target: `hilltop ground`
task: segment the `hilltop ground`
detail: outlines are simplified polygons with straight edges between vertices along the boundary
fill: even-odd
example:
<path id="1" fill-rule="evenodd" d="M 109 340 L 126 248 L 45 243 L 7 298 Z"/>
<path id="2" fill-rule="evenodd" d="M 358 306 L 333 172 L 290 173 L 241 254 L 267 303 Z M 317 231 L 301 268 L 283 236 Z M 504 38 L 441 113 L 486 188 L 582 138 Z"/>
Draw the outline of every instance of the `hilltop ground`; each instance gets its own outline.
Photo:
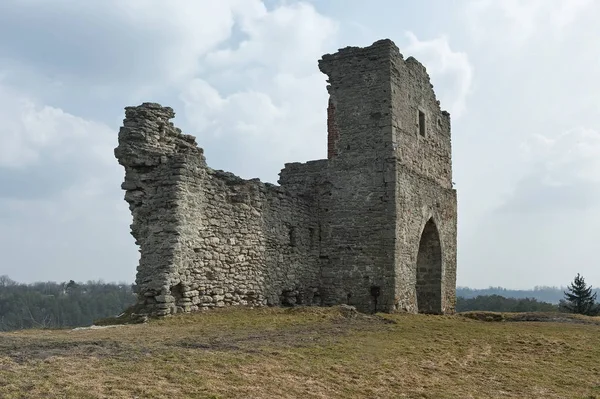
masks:
<path id="1" fill-rule="evenodd" d="M 60 330 L 32 330 L 0 334 L 0 398 L 437 398 L 600 398 L 600 320 L 577 318 L 565 323 L 520 321 L 486 322 L 461 316 L 389 315 L 366 316 L 339 308 L 263 309 L 227 309 L 172 317 L 147 323 L 98 329 Z M 500 318 L 487 314 L 473 314 L 475 319 Z"/>

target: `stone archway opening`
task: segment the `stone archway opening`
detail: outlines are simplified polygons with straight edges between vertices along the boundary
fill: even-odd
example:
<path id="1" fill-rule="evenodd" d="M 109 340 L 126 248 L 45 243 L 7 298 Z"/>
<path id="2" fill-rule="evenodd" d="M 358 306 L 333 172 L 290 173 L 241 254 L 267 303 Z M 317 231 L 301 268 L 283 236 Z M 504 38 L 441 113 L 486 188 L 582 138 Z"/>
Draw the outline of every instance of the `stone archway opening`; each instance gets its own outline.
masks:
<path id="1" fill-rule="evenodd" d="M 417 276 L 416 286 L 417 308 L 419 313 L 442 314 L 442 249 L 438 230 L 432 218 L 426 224 L 421 235 L 419 246 L 416 268 Z"/>

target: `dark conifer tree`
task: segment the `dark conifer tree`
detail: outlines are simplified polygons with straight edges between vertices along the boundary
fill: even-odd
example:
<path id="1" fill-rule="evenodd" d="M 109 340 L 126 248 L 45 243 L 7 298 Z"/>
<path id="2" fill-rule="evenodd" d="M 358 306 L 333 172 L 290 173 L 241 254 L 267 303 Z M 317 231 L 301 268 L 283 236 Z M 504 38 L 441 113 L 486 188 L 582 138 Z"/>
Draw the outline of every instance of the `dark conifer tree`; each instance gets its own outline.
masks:
<path id="1" fill-rule="evenodd" d="M 587 315 L 597 315 L 599 311 L 599 307 L 595 302 L 597 294 L 592 292 L 592 286 L 587 286 L 583 277 L 578 273 L 573 282 L 567 287 L 567 291 L 564 294 L 566 298 L 560 301 L 560 308 L 566 312 Z"/>

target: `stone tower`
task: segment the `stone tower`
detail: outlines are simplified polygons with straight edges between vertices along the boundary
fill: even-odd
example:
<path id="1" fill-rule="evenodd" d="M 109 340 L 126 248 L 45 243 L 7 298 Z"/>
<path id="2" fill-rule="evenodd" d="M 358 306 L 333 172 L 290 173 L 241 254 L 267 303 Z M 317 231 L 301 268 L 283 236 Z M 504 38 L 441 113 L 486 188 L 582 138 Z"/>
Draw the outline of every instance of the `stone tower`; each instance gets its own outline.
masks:
<path id="1" fill-rule="evenodd" d="M 193 136 L 185 135 L 168 120 L 174 116 L 173 109 L 150 103 L 128 108 L 115 154 L 126 173 L 123 188 L 133 216 L 132 232 L 142 252 L 137 277 L 139 305 L 143 312 L 157 315 L 232 305 L 320 305 L 351 304 L 363 311 L 401 311 L 435 313 L 453 313 L 455 305 L 457 204 L 452 182 L 450 115 L 440 109 L 425 68 L 412 57 L 405 60 L 391 40 L 381 40 L 366 48 L 347 47 L 318 61 L 320 70 L 328 76 L 329 103 L 327 113 L 328 159 L 286 164 L 280 175 L 279 186 L 244 179 L 209 168 Z"/>
<path id="2" fill-rule="evenodd" d="M 456 192 L 452 188 L 450 115 L 441 110 L 424 66 L 412 57 L 405 60 L 391 40 L 381 40 L 366 48 L 346 48 L 333 55 L 324 56 L 318 66 L 329 78 L 328 142 L 329 180 L 335 189 L 332 193 L 334 211 L 327 214 L 323 223 L 338 231 L 331 234 L 333 247 L 347 246 L 346 251 L 337 251 L 328 266 L 336 277 L 345 272 L 361 294 L 364 305 L 368 303 L 371 290 L 358 289 L 368 278 L 374 292 L 379 292 L 381 308 L 438 313 L 453 311 L 455 301 L 456 247 Z M 335 286 L 335 276 L 329 285 Z"/>

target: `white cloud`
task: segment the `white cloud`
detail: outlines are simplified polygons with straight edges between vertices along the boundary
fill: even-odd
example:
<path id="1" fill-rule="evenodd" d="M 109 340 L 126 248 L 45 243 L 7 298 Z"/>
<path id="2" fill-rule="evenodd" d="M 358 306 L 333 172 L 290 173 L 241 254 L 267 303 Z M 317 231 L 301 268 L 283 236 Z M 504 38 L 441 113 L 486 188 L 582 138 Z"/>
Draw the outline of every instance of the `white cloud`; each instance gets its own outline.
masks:
<path id="1" fill-rule="evenodd" d="M 14 199 L 0 198 L 0 248 L 2 255 L 0 274 L 7 274 L 19 281 L 67 281 L 71 279 L 82 281 L 90 279 L 121 280 L 133 281 L 139 256 L 129 231 L 131 217 L 118 183 L 123 178 L 117 169 L 96 168 L 96 173 L 91 173 L 87 181 L 71 185 L 52 197 L 29 199 Z"/>
<path id="2" fill-rule="evenodd" d="M 552 8 L 550 16 L 552 25 L 559 29 L 565 28 L 576 20 L 579 15 L 587 11 L 593 4 L 593 0 L 563 0 L 557 8 Z"/>
<path id="3" fill-rule="evenodd" d="M 594 230 L 600 218 L 600 148 L 598 94 L 598 25 L 595 19 L 600 3 L 591 1 L 547 0 L 465 1 L 467 13 L 462 13 L 464 27 L 455 27 L 477 70 L 469 116 L 459 123 L 460 134 L 454 134 L 454 164 L 458 183 L 459 209 L 459 273 L 461 284 L 519 286 L 566 284 L 577 271 L 597 280 L 600 276 L 590 259 L 594 259 L 597 245 L 594 241 Z"/>
<path id="4" fill-rule="evenodd" d="M 279 7 L 256 18 L 246 18 L 241 21 L 240 29 L 249 37 L 240 43 L 236 49 L 228 48 L 213 52 L 207 56 L 206 61 L 212 68 L 222 68 L 243 67 L 256 64 L 275 70 L 294 74 L 313 73 L 316 67 L 316 60 L 321 56 L 326 44 L 331 43 L 337 29 L 337 24 L 332 20 L 317 13 L 312 6 L 304 3 L 298 3 Z"/>
<path id="5" fill-rule="evenodd" d="M 237 92 L 223 99 L 219 92 L 207 82 L 201 79 L 194 79 L 188 86 L 187 90 L 181 95 L 185 105 L 185 111 L 188 119 L 194 127 L 204 132 L 203 136 L 225 137 L 226 140 L 232 140 L 231 136 L 239 132 L 251 141 L 258 139 L 264 134 L 263 129 L 267 126 L 271 126 L 278 120 L 285 119 L 285 113 L 274 104 L 272 98 L 264 92 L 253 91 Z"/>
<path id="6" fill-rule="evenodd" d="M 491 40 L 506 45 L 519 46 L 535 37 L 548 39 L 548 33 L 557 39 L 565 28 L 572 24 L 578 16 L 585 12 L 594 5 L 592 0 L 504 0 L 500 1 L 492 0 L 471 0 L 466 6 L 467 22 L 472 32 L 471 38 L 480 44 L 487 43 Z"/>
<path id="7" fill-rule="evenodd" d="M 535 134 L 525 141 L 521 147 L 526 161 L 525 165 L 528 174 L 535 174 L 537 180 L 542 184 L 560 187 L 570 186 L 574 181 L 587 185 L 600 183 L 600 133 L 594 129 L 582 127 L 578 127 L 553 136 L 539 134 Z"/>
<path id="8" fill-rule="evenodd" d="M 20 60 L 21 64 L 38 66 L 40 72 L 56 76 L 59 80 L 66 81 L 86 79 L 86 84 L 118 91 L 125 84 L 129 86 L 150 85 L 159 90 L 171 84 L 181 83 L 193 77 L 200 69 L 199 59 L 209 51 L 216 48 L 230 37 L 236 21 L 259 18 L 267 12 L 261 0 L 175 0 L 167 2 L 148 0 L 117 0 L 95 1 L 59 0 L 51 2 L 43 0 L 8 0 L 3 4 L 0 16 L 0 43 L 5 49 L 0 59 Z M 47 18 L 50 13 L 54 18 Z"/>
<path id="9" fill-rule="evenodd" d="M 58 280 L 99 278 L 131 280 L 135 272 L 137 253 L 129 232 L 130 216 L 120 188 L 123 172 L 114 158 L 113 149 L 117 143 L 117 130 L 100 123 L 74 116 L 58 108 L 40 104 L 31 96 L 6 87 L 0 87 L 0 117 L 3 121 L 0 131 L 0 184 L 0 249 L 2 256 L 0 274 L 8 274 L 18 280 Z"/>
<path id="10" fill-rule="evenodd" d="M 109 150 L 115 137 L 115 133 L 105 125 L 71 115 L 58 108 L 36 104 L 33 99 L 8 87 L 0 85 L 0 119 L 4 120 L 0 128 L 0 167 L 11 168 L 25 168 L 31 166 L 39 165 L 41 155 L 45 155 L 47 161 L 58 162 L 66 160 L 70 157 L 76 157 L 86 162 L 100 162 L 108 166 L 112 161 Z"/>
<path id="11" fill-rule="evenodd" d="M 225 142 L 218 142 L 212 147 L 205 137 L 244 142 L 249 146 L 235 154 L 222 154 L 237 159 L 246 173 L 273 180 L 284 162 L 293 159 L 309 159 L 324 153 L 310 139 L 325 136 L 326 78 L 318 71 L 317 60 L 322 54 L 330 51 L 335 40 L 338 27 L 334 21 L 319 14 L 313 6 L 301 2 L 283 3 L 269 11 L 261 0 L 225 0 L 217 2 L 209 0 L 177 0 L 167 3 L 144 0 L 97 2 L 77 2 L 73 0 L 59 0 L 51 6 L 61 20 L 51 24 L 42 22 L 22 36 L 27 43 L 43 43 L 49 35 L 66 40 L 50 42 L 55 53 L 69 53 L 69 63 L 57 56 L 39 63 L 27 45 L 15 49 L 11 54 L 16 60 L 3 62 L 13 66 L 23 64 L 43 65 L 51 77 L 58 71 L 57 79 L 65 89 L 84 79 L 91 89 L 81 93 L 106 102 L 112 99 L 125 105 L 152 100 L 171 106 L 188 121 L 209 155 L 220 156 L 217 146 L 226 147 Z M 6 11 L 27 16 L 26 21 L 34 21 L 51 7 L 43 0 L 31 0 L 25 3 L 13 2 Z M 259 155 L 267 145 L 279 145 L 279 150 L 266 158 Z M 14 139 L 24 153 L 31 146 L 25 139 Z M 184 103 L 182 114 L 173 98 L 178 91 Z M 253 164 L 257 155 L 263 166 L 255 168 Z"/>
<path id="12" fill-rule="evenodd" d="M 274 74 L 261 91 L 249 90 L 237 92 L 224 97 L 213 87 L 203 80 L 194 80 L 182 95 L 187 122 L 195 129 L 192 133 L 198 137 L 199 144 L 206 149 L 206 156 L 211 166 L 220 168 L 224 165 L 228 165 L 231 171 L 246 178 L 258 177 L 271 182 L 276 182 L 276 175 L 286 162 L 301 161 L 324 158 L 326 148 L 326 118 L 327 94 L 325 88 L 325 78 L 316 73 L 302 78 L 284 74 Z"/>
<path id="13" fill-rule="evenodd" d="M 115 12 L 125 16 L 129 23 L 141 31 L 148 31 L 152 42 L 146 43 L 157 52 L 160 57 L 154 60 L 163 64 L 165 74 L 171 82 L 180 81 L 189 78 L 198 72 L 200 67 L 199 58 L 229 38 L 236 20 L 243 24 L 248 20 L 264 17 L 268 13 L 262 1 L 256 0 L 175 0 L 167 2 L 158 2 L 147 0 L 139 0 L 127 1 L 114 0 Z"/>
<path id="14" fill-rule="evenodd" d="M 202 147 L 206 149 L 207 158 L 213 167 L 212 156 L 219 155 L 221 164 L 228 164 L 230 170 L 247 178 L 257 176 L 275 183 L 277 174 L 285 162 L 302 161 L 324 157 L 326 148 L 326 110 L 327 104 L 326 77 L 317 70 L 317 59 L 331 50 L 330 46 L 336 38 L 337 26 L 333 21 L 318 14 L 312 6 L 303 3 L 281 6 L 256 18 L 245 18 L 239 28 L 247 37 L 236 47 L 226 48 L 211 52 L 206 57 L 206 78 L 193 79 L 181 94 L 187 120 Z M 236 83 L 233 91 L 231 81 Z"/>
<path id="15" fill-rule="evenodd" d="M 453 120 L 460 118 L 466 112 L 466 102 L 471 90 L 473 75 L 473 67 L 470 62 L 468 56 L 465 52 L 453 51 L 446 35 L 430 40 L 419 40 L 413 32 L 406 32 L 410 44 L 403 49 L 404 54 L 413 56 L 425 65 L 434 85 L 440 84 L 441 89 L 436 88 L 436 94 L 442 105 L 451 113 Z"/>
<path id="16" fill-rule="evenodd" d="M 468 233 L 462 235 L 463 243 L 468 242 L 468 251 L 461 252 L 461 260 L 469 265 L 486 265 L 482 268 L 475 267 L 462 271 L 465 284 L 474 285 L 486 278 L 498 285 L 527 288 L 535 284 L 550 285 L 566 284 L 578 271 L 593 281 L 600 279 L 600 274 L 591 259 L 595 258 L 597 250 L 596 227 L 600 221 L 600 132 L 590 128 L 578 127 L 558 134 L 534 134 L 522 143 L 521 154 L 524 160 L 521 175 L 511 194 L 502 205 L 469 226 Z"/>
<path id="17" fill-rule="evenodd" d="M 468 19 L 475 34 L 473 39 L 478 40 L 488 35 L 492 32 L 500 33 L 490 28 L 490 24 L 501 23 L 510 25 L 511 29 L 501 33 L 508 37 L 520 40 L 526 39 L 535 32 L 537 16 L 541 9 L 543 1 L 537 0 L 521 1 L 523 0 L 505 0 L 501 1 L 485 0 L 473 1 L 467 6 L 467 11 Z"/>
<path id="18" fill-rule="evenodd" d="M 2 29 L 19 39 L 17 43 L 0 42 L 6 50 L 0 57 L 0 118 L 4 121 L 0 130 L 0 178 L 4 186 L 0 190 L 0 250 L 3 254 L 1 273 L 22 281 L 100 278 L 132 280 L 139 255 L 128 230 L 131 219 L 120 185 L 124 174 L 114 157 L 118 128 L 84 118 L 31 94 L 38 94 L 36 82 L 44 82 L 47 98 L 68 98 L 77 91 L 84 97 L 71 100 L 69 106 L 86 111 L 94 101 L 118 101 L 120 111 L 132 97 L 153 100 L 159 92 L 181 93 L 183 110 L 172 104 L 200 133 L 199 141 L 211 149 L 208 158 L 248 177 L 269 177 L 272 181 L 286 161 L 316 158 L 325 151 L 325 120 L 326 100 L 325 77 L 317 70 L 317 60 L 335 39 L 336 24 L 305 4 L 282 5 L 269 11 L 260 0 L 178 0 L 167 3 L 146 0 L 94 2 L 30 0 L 23 2 L 9 0 L 0 6 L 0 36 L 7 38 Z M 123 116 L 110 113 L 103 120 L 121 120 Z M 51 21 L 44 17 L 50 10 L 57 18 Z M 324 140 L 320 145 L 313 143 L 318 136 Z M 49 51 L 53 57 L 39 58 Z"/>

